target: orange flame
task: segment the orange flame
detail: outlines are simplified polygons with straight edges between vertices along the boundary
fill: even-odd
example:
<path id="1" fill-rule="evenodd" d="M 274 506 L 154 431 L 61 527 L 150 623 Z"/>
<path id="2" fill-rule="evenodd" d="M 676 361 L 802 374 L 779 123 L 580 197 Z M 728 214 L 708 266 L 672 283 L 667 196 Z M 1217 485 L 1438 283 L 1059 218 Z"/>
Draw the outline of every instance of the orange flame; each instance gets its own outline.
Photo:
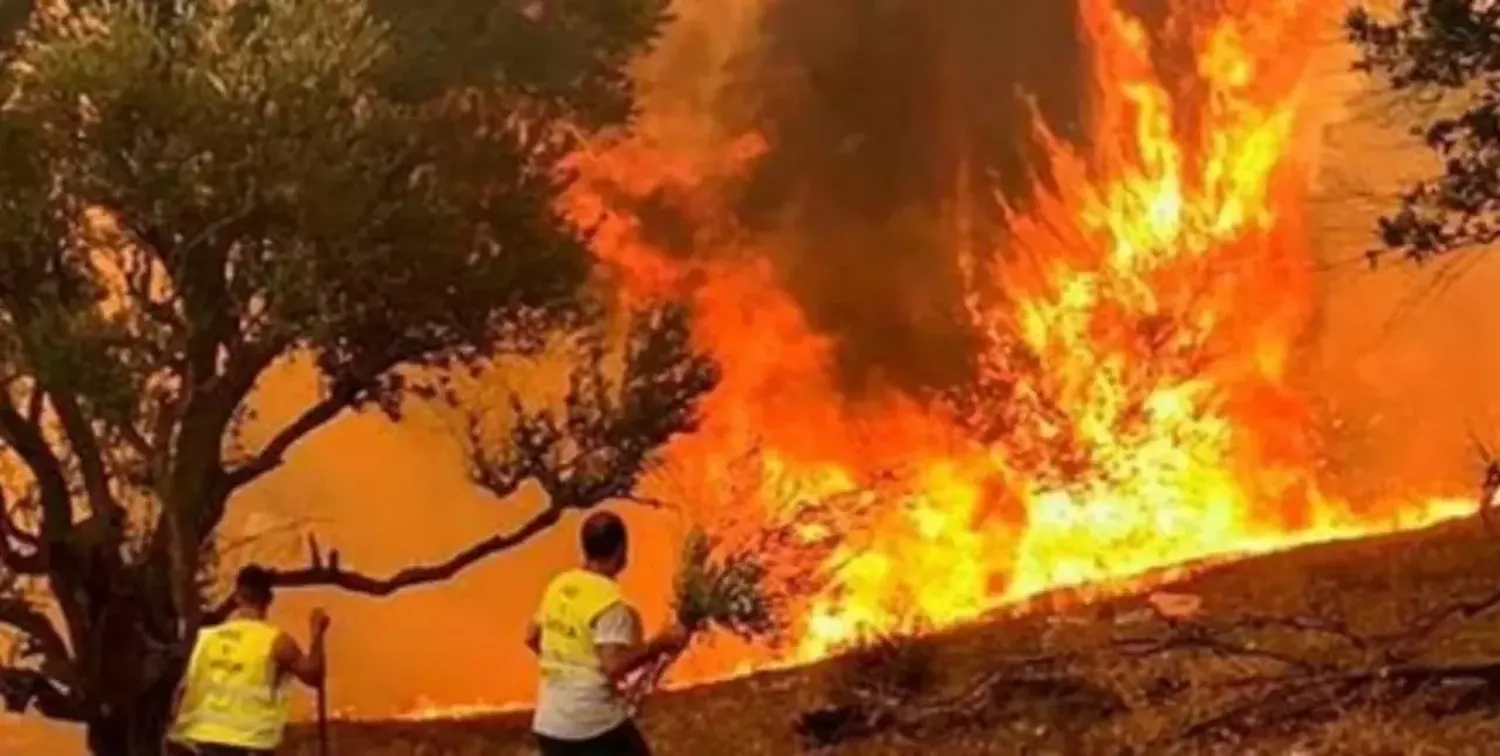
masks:
<path id="1" fill-rule="evenodd" d="M 956 399 L 915 398 L 892 391 L 853 400 L 840 393 L 832 371 L 833 342 L 810 327 L 764 252 L 777 240 L 738 230 L 725 188 L 768 149 L 755 134 L 710 147 L 665 136 L 676 114 L 647 111 L 636 137 L 601 142 L 576 157 L 582 179 L 563 201 L 575 220 L 597 230 L 597 249 L 630 297 L 686 296 L 698 310 L 697 338 L 724 365 L 724 383 L 707 402 L 705 427 L 672 448 L 676 483 L 702 497 L 693 513 L 719 532 L 786 522 L 817 508 L 820 518 L 797 526 L 805 542 L 827 546 L 817 556 L 818 588 L 799 605 L 794 661 L 822 657 L 866 634 L 948 626 L 1064 586 L 1111 590 L 1135 587 L 1144 573 L 1203 560 L 1425 525 L 1473 511 L 1467 501 L 1372 502 L 1358 507 L 1319 491 L 1317 439 L 1307 397 L 1297 387 L 1298 349 L 1317 293 L 1301 218 L 1304 181 L 1292 149 L 1314 44 L 1305 37 L 1330 10 L 1314 0 L 1264 0 L 1210 13 L 1198 5 L 1155 37 L 1113 0 L 1078 0 L 1094 63 L 1090 138 L 1081 149 L 1039 129 L 1051 173 L 1026 208 L 1006 210 L 1007 247 L 965 256 L 967 311 L 982 346 L 971 387 Z M 654 241 L 629 206 L 643 198 L 665 199 L 686 217 L 693 257 L 674 256 Z M 1192 51 L 1193 70 L 1178 81 L 1164 79 L 1155 53 L 1172 44 Z"/>

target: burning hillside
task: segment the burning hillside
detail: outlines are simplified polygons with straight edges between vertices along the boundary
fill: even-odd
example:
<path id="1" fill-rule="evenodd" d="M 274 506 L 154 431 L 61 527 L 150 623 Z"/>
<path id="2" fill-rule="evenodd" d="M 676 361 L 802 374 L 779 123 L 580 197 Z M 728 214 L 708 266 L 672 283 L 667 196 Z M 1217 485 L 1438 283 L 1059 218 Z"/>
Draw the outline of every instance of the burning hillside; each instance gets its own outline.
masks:
<path id="1" fill-rule="evenodd" d="M 566 200 L 574 218 L 598 230 L 597 248 L 631 297 L 687 296 L 697 309 L 699 342 L 723 364 L 725 381 L 708 403 L 703 430 L 679 443 L 660 482 L 663 497 L 689 501 L 693 517 L 724 533 L 782 527 L 795 536 L 782 568 L 801 579 L 795 658 L 817 658 L 867 633 L 950 625 L 1058 588 L 1116 589 L 1144 573 L 1212 557 L 1264 552 L 1302 543 L 1421 526 L 1471 509 L 1459 500 L 1347 502 L 1320 486 L 1320 439 L 1310 394 L 1297 375 L 1317 289 L 1302 217 L 1307 172 L 1293 150 L 1317 31 L 1333 9 L 1313 0 L 1237 0 L 1217 4 L 1178 2 L 1140 15 L 1121 0 L 1078 0 L 1076 21 L 1087 62 L 1082 135 L 1075 139 L 1038 114 L 1030 131 L 1043 165 L 1023 198 L 985 204 L 966 191 L 991 168 L 957 148 L 950 195 L 914 222 L 949 248 L 910 268 L 954 271 L 950 307 L 964 337 L 959 378 L 926 381 L 872 369 L 862 382 L 848 380 L 848 337 L 802 295 L 786 247 L 809 244 L 796 213 L 773 224 L 744 211 L 745 178 L 789 147 L 764 129 L 728 127 L 704 105 L 703 93 L 654 92 L 635 136 L 600 144 L 578 159 L 583 179 Z M 746 0 L 711 20 L 686 4 L 678 27 L 695 29 L 700 56 L 728 69 L 751 48 L 770 5 Z M 853 271 L 847 285 L 821 299 L 871 302 Z M 859 261 L 858 250 L 837 249 L 828 257 Z M 910 303 L 888 302 L 900 317 L 912 318 Z"/>

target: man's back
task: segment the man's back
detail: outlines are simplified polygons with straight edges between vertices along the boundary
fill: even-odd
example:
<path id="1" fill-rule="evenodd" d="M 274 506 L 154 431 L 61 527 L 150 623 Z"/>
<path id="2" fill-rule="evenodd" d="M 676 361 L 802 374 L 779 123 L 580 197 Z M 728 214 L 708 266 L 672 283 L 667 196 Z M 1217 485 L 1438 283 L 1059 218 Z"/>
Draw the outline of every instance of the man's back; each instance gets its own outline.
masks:
<path id="1" fill-rule="evenodd" d="M 603 670 L 597 648 L 599 644 L 633 645 L 640 642 L 640 625 L 634 611 L 627 606 L 617 585 L 611 579 L 583 570 L 573 570 L 556 577 L 548 587 L 535 622 L 540 629 L 541 685 L 533 727 L 538 734 L 570 740 L 584 740 L 609 731 L 629 720 L 629 708 Z"/>
<path id="2" fill-rule="evenodd" d="M 274 749 L 280 742 L 287 717 L 288 695 L 276 658 L 276 648 L 282 631 L 267 622 L 251 619 L 235 619 L 200 632 L 189 661 L 172 739 L 181 742 L 229 746 L 253 751 Z"/>

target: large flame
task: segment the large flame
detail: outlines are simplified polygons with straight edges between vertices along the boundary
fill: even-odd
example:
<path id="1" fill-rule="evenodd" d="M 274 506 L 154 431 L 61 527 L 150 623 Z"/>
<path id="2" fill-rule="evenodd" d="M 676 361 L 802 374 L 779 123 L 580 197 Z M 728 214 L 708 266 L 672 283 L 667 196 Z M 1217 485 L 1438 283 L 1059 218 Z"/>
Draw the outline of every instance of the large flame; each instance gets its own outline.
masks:
<path id="1" fill-rule="evenodd" d="M 1263 0 L 1216 8 L 1201 0 L 1181 3 L 1168 31 L 1152 34 L 1114 0 L 1078 0 L 1094 75 L 1088 137 L 1080 148 L 1037 128 L 1049 169 L 1025 208 L 993 208 L 1009 229 L 1002 249 L 961 252 L 968 283 L 967 312 L 981 345 L 972 382 L 955 396 L 917 397 L 892 391 L 850 399 L 840 392 L 832 366 L 834 343 L 811 328 L 766 253 L 775 235 L 742 233 L 722 191 L 767 148 L 756 135 L 724 135 L 690 112 L 650 104 L 634 137 L 604 141 L 577 157 L 583 179 L 565 199 L 570 214 L 597 232 L 597 249 L 631 296 L 687 295 L 698 309 L 698 338 L 723 364 L 726 380 L 708 402 L 703 430 L 674 447 L 671 484 L 692 493 L 695 516 L 724 533 L 793 522 L 813 561 L 785 567 L 817 576 L 798 606 L 796 661 L 821 657 L 865 634 L 948 626 L 1059 588 L 1114 590 L 1138 587 L 1143 575 L 1206 560 L 1428 524 L 1472 510 L 1463 500 L 1344 502 L 1319 490 L 1315 421 L 1295 372 L 1317 287 L 1300 217 L 1307 175 L 1293 151 L 1314 44 L 1307 30 L 1322 28 L 1329 8 L 1315 0 Z M 689 257 L 666 252 L 630 208 L 647 198 L 665 199 L 687 218 Z M 753 26 L 754 3 L 738 4 L 738 30 Z M 710 49 L 731 57 L 737 36 L 727 31 Z M 1165 59 L 1191 61 L 1167 78 Z"/>

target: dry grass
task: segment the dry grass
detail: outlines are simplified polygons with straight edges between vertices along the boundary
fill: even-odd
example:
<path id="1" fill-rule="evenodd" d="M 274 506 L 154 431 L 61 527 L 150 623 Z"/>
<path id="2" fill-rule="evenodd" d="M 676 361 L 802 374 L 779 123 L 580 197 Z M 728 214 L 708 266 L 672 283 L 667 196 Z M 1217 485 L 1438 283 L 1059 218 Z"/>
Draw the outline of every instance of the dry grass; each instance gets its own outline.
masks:
<path id="1" fill-rule="evenodd" d="M 1144 611 L 1142 599 L 1128 599 L 1064 613 L 1043 612 L 984 623 L 914 645 L 884 642 L 849 657 L 805 670 L 768 674 L 665 696 L 648 708 L 643 727 L 662 756 L 726 753 L 747 756 L 820 752 L 844 755 L 933 754 L 1474 754 L 1493 753 L 1499 732 L 1500 682 L 1451 680 L 1421 686 L 1381 679 L 1337 682 L 1386 666 L 1443 666 L 1500 660 L 1500 611 L 1441 624 L 1419 640 L 1396 642 L 1439 607 L 1500 592 L 1500 539 L 1488 537 L 1476 523 L 1461 523 L 1425 533 L 1311 548 L 1219 568 L 1171 588 L 1203 597 L 1204 617 L 1190 624 L 1173 623 Z M 527 753 L 524 715 L 470 721 L 344 725 L 335 728 L 336 754 L 379 756 Z M 833 746 L 816 749 L 807 736 L 811 719 L 838 715 L 841 706 L 865 725 L 847 729 Z M 297 735 L 292 753 L 316 753 L 305 732 Z M 1316 681 L 1294 685 L 1244 682 L 1257 677 Z M 1258 701 L 1251 716 L 1226 719 L 1225 714 Z"/>

